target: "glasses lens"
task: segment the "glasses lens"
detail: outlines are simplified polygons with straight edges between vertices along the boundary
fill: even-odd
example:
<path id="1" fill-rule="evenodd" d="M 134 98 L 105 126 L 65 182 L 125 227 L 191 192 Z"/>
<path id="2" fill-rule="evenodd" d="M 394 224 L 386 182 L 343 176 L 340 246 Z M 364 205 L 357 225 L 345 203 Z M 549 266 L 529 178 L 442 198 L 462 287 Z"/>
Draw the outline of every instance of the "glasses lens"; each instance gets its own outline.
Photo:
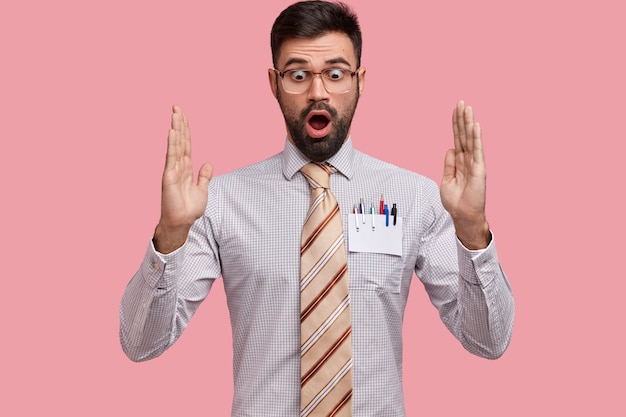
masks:
<path id="1" fill-rule="evenodd" d="M 283 82 L 283 87 L 287 92 L 299 94 L 307 90 L 311 84 L 313 76 L 309 71 L 301 70 L 291 70 L 285 72 L 282 78 Z"/>
<path id="2" fill-rule="evenodd" d="M 321 76 L 325 86 L 328 92 L 335 93 L 345 93 L 349 91 L 352 83 L 352 79 L 351 72 L 343 69 L 327 69 L 322 72 Z"/>

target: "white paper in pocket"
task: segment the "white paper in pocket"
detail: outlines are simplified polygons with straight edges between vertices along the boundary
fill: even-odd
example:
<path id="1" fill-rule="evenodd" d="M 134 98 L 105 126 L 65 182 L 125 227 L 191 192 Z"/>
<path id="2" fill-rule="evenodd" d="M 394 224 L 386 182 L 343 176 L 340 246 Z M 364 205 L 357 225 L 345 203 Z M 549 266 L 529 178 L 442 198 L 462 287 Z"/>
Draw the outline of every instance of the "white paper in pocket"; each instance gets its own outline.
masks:
<path id="1" fill-rule="evenodd" d="M 348 214 L 348 250 L 351 252 L 361 252 L 384 253 L 398 256 L 402 256 L 402 218 L 397 216 L 395 226 L 393 223 L 393 217 L 389 215 L 389 226 L 386 225 L 386 215 L 356 214 Z"/>

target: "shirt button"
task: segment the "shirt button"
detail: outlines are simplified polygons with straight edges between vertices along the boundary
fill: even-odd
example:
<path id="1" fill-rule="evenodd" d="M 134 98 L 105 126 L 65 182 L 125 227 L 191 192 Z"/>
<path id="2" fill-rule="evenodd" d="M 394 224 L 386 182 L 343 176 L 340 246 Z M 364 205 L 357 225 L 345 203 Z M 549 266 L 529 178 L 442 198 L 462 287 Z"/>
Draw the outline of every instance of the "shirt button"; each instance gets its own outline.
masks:
<path id="1" fill-rule="evenodd" d="M 159 263 L 155 261 L 155 262 L 152 263 L 152 267 L 156 272 L 157 270 L 157 272 L 161 270 L 161 267 Z"/>

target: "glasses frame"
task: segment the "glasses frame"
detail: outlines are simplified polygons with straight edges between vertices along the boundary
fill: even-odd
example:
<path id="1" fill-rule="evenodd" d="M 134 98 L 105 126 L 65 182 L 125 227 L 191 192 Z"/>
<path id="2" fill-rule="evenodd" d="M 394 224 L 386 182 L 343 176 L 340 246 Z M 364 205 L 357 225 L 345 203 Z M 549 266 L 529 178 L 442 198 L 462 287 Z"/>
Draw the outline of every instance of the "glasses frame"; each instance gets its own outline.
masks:
<path id="1" fill-rule="evenodd" d="M 272 69 L 281 77 L 281 83 L 285 92 L 291 94 L 302 94 L 306 92 L 311 86 L 316 75 L 319 75 L 325 90 L 331 94 L 345 94 L 351 91 L 354 82 L 354 78 L 358 73 L 359 69 L 352 71 L 348 69 L 333 67 L 329 68 L 325 68 L 319 72 L 313 72 L 312 70 L 298 69 L 292 69 L 281 71 L 276 68 Z M 351 83 L 350 87 L 345 91 L 342 92 L 330 91 L 324 80 L 323 73 L 332 70 L 337 70 L 346 71 L 350 75 Z M 313 76 L 309 84 L 306 89 L 301 92 L 296 92 L 290 91 L 285 87 L 284 80 L 285 75 L 291 72 L 295 72 L 296 71 L 305 71 L 309 73 Z"/>

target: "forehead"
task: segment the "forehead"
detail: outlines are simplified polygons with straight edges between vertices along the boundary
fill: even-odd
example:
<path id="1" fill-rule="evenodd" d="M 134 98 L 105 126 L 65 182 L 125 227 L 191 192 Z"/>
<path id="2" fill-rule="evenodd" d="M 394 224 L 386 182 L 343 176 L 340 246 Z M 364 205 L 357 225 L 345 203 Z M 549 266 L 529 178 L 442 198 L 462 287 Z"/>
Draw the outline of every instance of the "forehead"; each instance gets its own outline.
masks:
<path id="1" fill-rule="evenodd" d="M 290 65 L 294 63 L 306 64 L 316 67 L 323 67 L 330 64 L 334 64 L 343 62 L 354 68 L 356 64 L 356 57 L 353 44 L 350 39 L 346 34 L 338 32 L 331 32 L 315 38 L 292 38 L 285 40 L 281 46 L 277 62 L 279 69 L 284 69 L 284 65 Z"/>

